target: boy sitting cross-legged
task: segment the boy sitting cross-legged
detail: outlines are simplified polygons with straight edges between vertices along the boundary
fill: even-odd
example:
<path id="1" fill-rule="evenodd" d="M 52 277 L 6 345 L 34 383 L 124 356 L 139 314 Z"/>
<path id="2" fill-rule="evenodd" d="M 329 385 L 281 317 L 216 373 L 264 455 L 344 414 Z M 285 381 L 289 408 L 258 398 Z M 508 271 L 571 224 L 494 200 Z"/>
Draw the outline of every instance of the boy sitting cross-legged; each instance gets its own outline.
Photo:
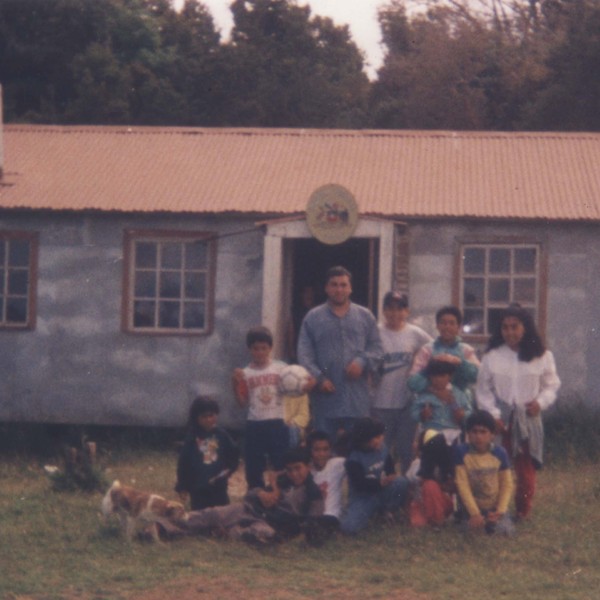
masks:
<path id="1" fill-rule="evenodd" d="M 367 526 L 370 518 L 378 512 L 387 517 L 404 505 L 407 499 L 409 483 L 405 477 L 396 475 L 392 459 L 384 443 L 384 435 L 385 427 L 383 423 L 369 417 L 357 419 L 352 434 L 352 450 L 346 461 L 346 469 L 349 485 L 349 497 L 347 510 L 341 521 L 341 528 L 344 533 L 355 534 Z"/>
<path id="2" fill-rule="evenodd" d="M 186 534 L 216 534 L 253 543 L 263 544 L 293 537 L 300 533 L 311 519 L 319 517 L 323 514 L 323 500 L 321 492 L 310 475 L 308 452 L 303 448 L 296 448 L 287 451 L 284 456 L 285 473 L 277 478 L 273 478 L 272 485 L 266 489 L 256 488 L 249 491 L 243 501 L 222 507 L 216 507 L 188 513 L 185 520 L 176 524 Z"/>
<path id="3" fill-rule="evenodd" d="M 320 489 L 324 500 L 324 512 L 320 524 L 325 531 L 333 532 L 339 529 L 339 522 L 343 507 L 343 489 L 346 476 L 345 465 L 345 458 L 338 456 L 333 456 L 331 442 L 327 433 L 320 431 L 312 431 L 307 438 L 307 445 L 310 455 L 310 469 L 314 480 Z"/>
<path id="4" fill-rule="evenodd" d="M 485 530 L 488 534 L 496 532 L 511 535 L 514 531 L 514 526 L 508 512 L 508 507 L 513 491 L 513 482 L 508 457 L 504 448 L 492 444 L 495 433 L 495 419 L 488 411 L 478 410 L 469 416 L 466 423 L 468 442 L 455 447 L 455 473 L 457 490 L 463 507 L 463 516 L 467 520 L 469 528 Z"/>

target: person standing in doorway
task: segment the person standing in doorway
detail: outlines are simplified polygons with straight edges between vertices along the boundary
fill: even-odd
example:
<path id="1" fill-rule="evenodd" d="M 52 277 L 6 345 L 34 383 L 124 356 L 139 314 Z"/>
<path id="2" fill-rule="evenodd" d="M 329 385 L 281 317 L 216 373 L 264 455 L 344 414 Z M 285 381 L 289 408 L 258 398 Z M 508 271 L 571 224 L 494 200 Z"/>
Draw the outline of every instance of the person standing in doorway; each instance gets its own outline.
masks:
<path id="1" fill-rule="evenodd" d="M 328 301 L 308 312 L 301 325 L 298 344 L 298 360 L 318 382 L 311 396 L 314 428 L 326 432 L 333 441 L 340 430 L 350 431 L 356 419 L 369 415 L 370 406 L 368 380 L 369 374 L 376 370 L 384 354 L 375 317 L 368 309 L 351 302 L 352 286 L 352 274 L 342 266 L 329 268 L 326 277 L 325 291 Z"/>

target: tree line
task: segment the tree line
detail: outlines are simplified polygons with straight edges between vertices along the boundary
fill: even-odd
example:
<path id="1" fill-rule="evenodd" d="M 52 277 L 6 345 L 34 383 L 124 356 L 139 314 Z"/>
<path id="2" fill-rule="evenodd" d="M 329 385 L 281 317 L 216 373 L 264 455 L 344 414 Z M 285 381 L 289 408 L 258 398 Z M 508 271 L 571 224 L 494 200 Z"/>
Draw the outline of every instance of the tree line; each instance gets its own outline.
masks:
<path id="1" fill-rule="evenodd" d="M 3 85 L 5 121 L 27 123 L 353 128 L 504 130 L 600 130 L 600 3 L 596 0 L 423 0 L 418 11 L 404 0 L 389 0 L 378 11 L 385 60 L 372 82 L 365 74 L 365 58 L 352 39 L 348 26 L 339 26 L 294 0 L 235 0 L 230 4 L 234 23 L 229 40 L 221 39 L 208 8 L 197 0 L 186 0 L 181 10 L 175 10 L 171 0 L 0 0 L 0 81 Z"/>

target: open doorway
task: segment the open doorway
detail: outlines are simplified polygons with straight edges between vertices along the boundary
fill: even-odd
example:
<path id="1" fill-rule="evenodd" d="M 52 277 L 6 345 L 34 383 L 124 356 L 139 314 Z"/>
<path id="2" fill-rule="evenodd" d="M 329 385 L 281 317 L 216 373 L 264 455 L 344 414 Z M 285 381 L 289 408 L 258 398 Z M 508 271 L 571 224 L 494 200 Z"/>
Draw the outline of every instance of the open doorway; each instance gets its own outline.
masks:
<path id="1" fill-rule="evenodd" d="M 289 291 L 286 295 L 290 301 L 289 313 L 293 318 L 287 333 L 286 350 L 289 358 L 294 358 L 297 335 L 302 319 L 311 306 L 315 306 L 325 301 L 324 285 L 327 270 L 333 266 L 343 266 L 352 273 L 352 301 L 368 308 L 377 315 L 378 302 L 379 260 L 379 238 L 352 238 L 341 244 L 332 246 L 324 244 L 313 238 L 301 238 L 285 240 L 285 253 L 288 258 L 286 262 L 291 271 L 286 278 Z"/>

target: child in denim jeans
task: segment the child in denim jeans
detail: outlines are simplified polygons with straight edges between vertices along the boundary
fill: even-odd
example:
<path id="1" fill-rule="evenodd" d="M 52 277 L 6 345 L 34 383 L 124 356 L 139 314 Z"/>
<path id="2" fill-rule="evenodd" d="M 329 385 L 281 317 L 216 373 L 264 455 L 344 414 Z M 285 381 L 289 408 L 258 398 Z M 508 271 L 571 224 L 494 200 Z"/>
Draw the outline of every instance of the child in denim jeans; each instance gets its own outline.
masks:
<path id="1" fill-rule="evenodd" d="M 376 419 L 365 417 L 357 420 L 352 435 L 352 450 L 346 461 L 346 469 L 349 485 L 348 509 L 341 519 L 341 528 L 344 533 L 355 534 L 366 527 L 371 517 L 377 513 L 381 513 L 387 518 L 393 518 L 393 512 L 403 506 L 407 499 L 409 483 L 406 478 L 395 473 L 393 461 L 384 443 L 384 424 Z"/>

